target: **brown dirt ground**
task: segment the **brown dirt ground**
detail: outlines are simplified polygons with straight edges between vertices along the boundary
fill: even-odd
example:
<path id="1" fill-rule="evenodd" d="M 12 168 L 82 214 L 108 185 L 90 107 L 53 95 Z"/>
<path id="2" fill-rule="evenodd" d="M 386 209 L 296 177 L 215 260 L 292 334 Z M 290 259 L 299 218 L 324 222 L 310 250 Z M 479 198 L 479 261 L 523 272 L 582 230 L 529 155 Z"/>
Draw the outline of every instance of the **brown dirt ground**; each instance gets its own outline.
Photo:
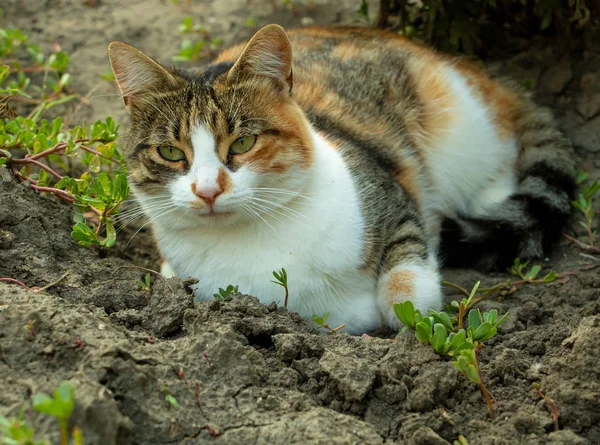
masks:
<path id="1" fill-rule="evenodd" d="M 69 271 L 66 277 L 43 293 L 0 282 L 0 415 L 17 415 L 22 405 L 39 434 L 58 444 L 56 423 L 30 410 L 32 393 L 50 391 L 65 379 L 76 387 L 77 405 L 71 422 L 82 427 L 87 444 L 390 444 L 433 445 L 450 443 L 462 433 L 472 444 L 600 444 L 600 348 L 594 343 L 600 336 L 600 263 L 564 240 L 543 267 L 575 274 L 553 285 L 524 287 L 500 300 L 482 302 L 481 308 L 510 313 L 498 336 L 487 343 L 481 355 L 483 374 L 497 402 L 495 419 L 490 420 L 480 392 L 448 363 L 405 332 L 392 339 L 319 334 L 298 316 L 274 305 L 263 306 L 250 296 L 236 296 L 225 302 L 194 303 L 187 284 L 176 279 L 154 281 L 152 293 L 140 291 L 138 280 L 146 273 L 131 266 L 156 267 L 156 257 L 148 233 L 141 232 L 128 247 L 120 247 L 102 259 L 69 238 L 70 209 L 16 184 L 5 169 L 0 169 L 0 277 L 13 277 L 33 286 L 45 286 Z M 109 69 L 105 48 L 111 39 L 125 40 L 166 61 L 178 51 L 177 26 L 189 11 L 165 1 L 100 0 L 97 7 L 86 6 L 84 0 L 4 0 L 4 24 L 30 30 L 33 41 L 56 42 L 72 55 L 73 89 L 89 94 L 89 104 L 81 102 L 65 111 L 89 120 L 110 115 L 125 123 L 126 115 L 113 86 L 99 77 Z M 562 127 L 575 144 L 582 165 L 598 180 L 600 171 L 600 53 L 560 40 L 535 40 L 487 64 L 492 68 L 521 80 L 532 79 L 540 102 L 553 108 Z M 193 1 L 192 14 L 229 42 L 248 37 L 252 31 L 242 25 L 249 15 L 256 17 L 259 25 L 274 21 L 290 28 L 311 22 L 321 24 L 353 22 L 357 2 L 316 1 L 312 10 L 301 7 L 296 14 L 282 7 L 274 12 L 269 1 Z M 507 278 L 506 274 L 483 275 L 471 270 L 446 270 L 444 278 L 468 287 L 481 278 L 485 286 Z M 558 403 L 561 429 L 555 432 L 549 409 L 531 387 L 537 381 L 544 392 Z M 171 409 L 164 398 L 163 383 L 181 406 Z M 35 335 L 25 328 L 31 321 Z"/>

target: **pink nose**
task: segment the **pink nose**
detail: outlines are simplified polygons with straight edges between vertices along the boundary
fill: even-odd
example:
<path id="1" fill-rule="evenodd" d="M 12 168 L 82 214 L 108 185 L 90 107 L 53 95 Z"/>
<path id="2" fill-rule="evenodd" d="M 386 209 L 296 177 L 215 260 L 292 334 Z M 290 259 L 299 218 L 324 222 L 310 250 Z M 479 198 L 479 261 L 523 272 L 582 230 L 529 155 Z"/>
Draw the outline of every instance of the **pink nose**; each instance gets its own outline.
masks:
<path id="1" fill-rule="evenodd" d="M 209 207 L 213 206 L 217 198 L 223 191 L 219 188 L 207 188 L 197 189 L 194 182 L 191 187 L 194 194 L 200 198 L 205 201 L 205 202 Z"/>

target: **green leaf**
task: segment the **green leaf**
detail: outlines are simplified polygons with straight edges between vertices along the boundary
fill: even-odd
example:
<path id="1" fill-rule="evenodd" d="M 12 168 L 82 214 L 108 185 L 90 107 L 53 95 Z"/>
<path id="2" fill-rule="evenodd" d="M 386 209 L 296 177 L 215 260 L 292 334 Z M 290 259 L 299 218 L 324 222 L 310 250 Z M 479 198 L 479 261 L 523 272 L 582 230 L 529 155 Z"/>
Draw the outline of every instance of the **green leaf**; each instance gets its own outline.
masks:
<path id="1" fill-rule="evenodd" d="M 464 329 L 460 329 L 452 338 L 449 344 L 449 348 L 447 348 L 451 351 L 454 350 L 460 345 L 465 342 L 466 338 L 466 333 Z"/>
<path id="2" fill-rule="evenodd" d="M 437 322 L 434 326 L 434 333 L 431 342 L 433 348 L 437 353 L 442 353 L 447 337 L 447 333 L 446 329 L 443 324 Z"/>
<path id="3" fill-rule="evenodd" d="M 95 232 L 90 229 L 86 224 L 82 222 L 77 222 L 74 226 L 71 234 L 74 239 L 78 241 L 80 245 L 91 245 L 97 242 L 97 238 Z"/>
<path id="4" fill-rule="evenodd" d="M 44 393 L 36 393 L 33 398 L 33 405 L 35 410 L 41 413 L 47 414 L 54 415 L 56 410 L 54 405 L 53 400 L 50 396 Z"/>
<path id="5" fill-rule="evenodd" d="M 479 310 L 480 309 L 473 309 L 469 311 L 468 319 L 469 327 L 472 327 L 473 329 L 477 329 L 478 327 L 482 322 L 481 314 Z"/>
<path id="6" fill-rule="evenodd" d="M 492 327 L 491 323 L 487 322 L 484 322 L 477 327 L 473 335 L 474 340 L 482 340 L 482 338 L 486 336 Z"/>
<path id="7" fill-rule="evenodd" d="M 490 322 L 493 326 L 497 318 L 498 313 L 497 309 L 492 309 L 492 310 L 483 314 L 483 317 L 484 321 L 489 322 Z"/>
<path id="8" fill-rule="evenodd" d="M 467 368 L 466 373 L 465 373 L 469 380 L 470 380 L 474 383 L 477 384 L 481 383 L 481 379 L 478 372 L 477 368 L 473 365 L 469 365 Z"/>
<path id="9" fill-rule="evenodd" d="M 504 314 L 498 321 L 495 325 L 495 327 L 501 326 L 500 325 L 503 321 L 504 323 L 504 321 L 508 315 L 508 312 Z"/>
<path id="10" fill-rule="evenodd" d="M 579 170 L 576 177 L 575 181 L 578 185 L 584 182 L 589 178 L 589 174 L 587 173 L 583 170 Z"/>
<path id="11" fill-rule="evenodd" d="M 415 329 L 415 333 L 418 339 L 423 342 L 430 343 L 431 341 L 432 335 L 431 326 L 429 326 L 424 322 L 425 318 L 424 320 L 416 324 Z"/>
<path id="12" fill-rule="evenodd" d="M 399 303 L 395 303 L 393 306 L 395 314 L 402 323 L 404 325 L 412 329 L 415 329 L 415 313 L 414 304 L 409 300 Z"/>
<path id="13" fill-rule="evenodd" d="M 541 266 L 539 265 L 534 265 L 530 270 L 527 275 L 527 277 L 531 279 L 535 279 L 540 271 L 541 271 Z"/>
<path id="14" fill-rule="evenodd" d="M 176 398 L 169 394 L 168 393 L 165 397 L 166 401 L 176 408 L 179 407 L 179 404 Z"/>
<path id="15" fill-rule="evenodd" d="M 106 236 L 105 240 L 103 240 L 102 244 L 103 246 L 108 248 L 113 247 L 116 241 L 116 231 L 111 219 L 109 218 L 106 222 Z"/>
<path id="16" fill-rule="evenodd" d="M 437 312 L 433 310 L 428 310 L 428 314 L 433 317 L 436 322 L 443 324 L 446 329 L 451 332 L 454 330 L 453 324 L 448 314 L 444 312 Z"/>

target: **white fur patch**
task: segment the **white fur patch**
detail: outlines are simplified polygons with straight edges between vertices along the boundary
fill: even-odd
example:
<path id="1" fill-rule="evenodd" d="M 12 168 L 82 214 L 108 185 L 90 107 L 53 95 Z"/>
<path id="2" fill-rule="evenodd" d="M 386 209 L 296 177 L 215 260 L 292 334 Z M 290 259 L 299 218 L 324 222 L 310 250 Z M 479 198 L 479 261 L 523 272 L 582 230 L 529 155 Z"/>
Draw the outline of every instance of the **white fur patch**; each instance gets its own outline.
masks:
<path id="1" fill-rule="evenodd" d="M 440 215 L 452 217 L 458 213 L 468 216 L 482 216 L 510 196 L 516 189 L 516 180 L 512 167 L 517 158 L 517 147 L 514 139 L 502 140 L 498 137 L 496 130 L 485 104 L 480 101 L 461 75 L 451 68 L 445 67 L 446 75 L 452 88 L 455 106 L 449 128 L 433 142 L 431 148 L 425 151 L 427 167 L 432 186 L 423 202 L 425 214 L 428 221 L 428 226 L 435 226 L 439 221 Z"/>

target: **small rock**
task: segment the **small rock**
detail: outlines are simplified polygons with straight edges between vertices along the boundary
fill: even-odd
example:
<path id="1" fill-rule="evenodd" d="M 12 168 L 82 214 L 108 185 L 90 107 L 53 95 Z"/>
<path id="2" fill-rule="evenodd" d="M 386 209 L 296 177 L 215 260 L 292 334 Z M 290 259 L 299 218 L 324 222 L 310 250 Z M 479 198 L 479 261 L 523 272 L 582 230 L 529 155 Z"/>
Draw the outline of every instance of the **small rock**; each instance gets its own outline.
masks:
<path id="1" fill-rule="evenodd" d="M 570 59 L 566 58 L 563 59 L 543 73 L 543 74 L 540 80 L 540 86 L 542 89 L 551 93 L 557 94 L 563 91 L 571 80 L 573 76 Z"/>
<path id="2" fill-rule="evenodd" d="M 288 361 L 293 360 L 299 357 L 302 351 L 302 342 L 298 335 L 294 334 L 279 334 L 272 337 L 280 360 Z"/>
<path id="3" fill-rule="evenodd" d="M 338 353 L 331 351 L 326 351 L 319 363 L 323 369 L 337 384 L 339 389 L 344 395 L 348 401 L 359 401 L 363 399 L 370 390 L 374 382 L 376 375 L 376 367 L 370 361 L 356 357 L 346 356 L 342 356 Z"/>
<path id="4" fill-rule="evenodd" d="M 422 426 L 412 435 L 408 442 L 409 445 L 449 445 L 451 444 L 442 438 L 430 428 L 426 426 Z"/>
<path id="5" fill-rule="evenodd" d="M 540 356 L 545 354 L 546 350 L 545 344 L 543 342 L 539 341 L 535 340 L 537 341 L 532 341 L 527 347 L 527 351 L 531 354 Z"/>
<path id="6" fill-rule="evenodd" d="M 547 445 L 589 445 L 590 443 L 587 439 L 578 435 L 571 430 L 565 429 L 567 430 L 555 431 L 548 435 L 548 440 Z"/>
<path id="7" fill-rule="evenodd" d="M 579 128 L 574 129 L 569 132 L 569 136 L 571 139 L 574 146 L 585 150 L 592 153 L 600 151 L 600 116 L 596 117 Z"/>

